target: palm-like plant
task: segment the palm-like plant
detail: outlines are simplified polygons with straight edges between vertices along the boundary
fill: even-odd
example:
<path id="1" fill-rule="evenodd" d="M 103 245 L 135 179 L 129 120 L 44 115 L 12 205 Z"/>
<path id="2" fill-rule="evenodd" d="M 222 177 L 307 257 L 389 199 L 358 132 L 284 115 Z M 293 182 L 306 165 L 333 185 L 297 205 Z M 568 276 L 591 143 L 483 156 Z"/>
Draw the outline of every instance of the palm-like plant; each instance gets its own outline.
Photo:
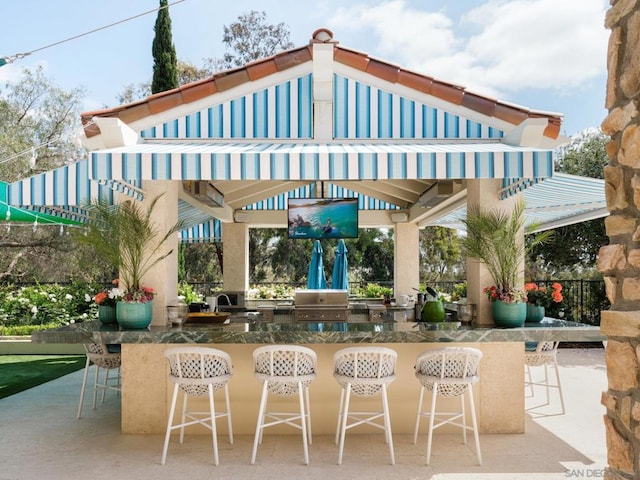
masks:
<path id="1" fill-rule="evenodd" d="M 124 299 L 137 301 L 149 296 L 147 290 L 141 285 L 142 277 L 155 265 L 170 255 L 174 251 L 165 249 L 166 242 L 184 227 L 180 221 L 163 233 L 153 220 L 153 213 L 161 194 L 150 202 L 146 209 L 139 202 L 127 201 L 111 205 L 103 200 L 94 199 L 87 208 L 89 217 L 86 230 L 75 235 L 76 240 L 93 248 L 97 255 L 103 258 L 119 272 L 119 286 L 125 293 Z"/>
<path id="2" fill-rule="evenodd" d="M 469 205 L 466 219 L 461 220 L 466 227 L 467 233 L 461 243 L 468 256 L 478 259 L 485 265 L 491 276 L 495 287 L 492 291 L 498 298 L 507 301 L 523 301 L 526 297 L 522 289 L 523 279 L 521 274 L 520 263 L 528 249 L 547 240 L 553 232 L 548 231 L 537 234 L 527 247 L 519 236 L 525 227 L 524 208 L 524 202 L 518 202 L 511 213 L 506 212 L 495 209 L 490 210 L 474 205 Z M 529 229 L 535 228 L 530 224 Z"/>

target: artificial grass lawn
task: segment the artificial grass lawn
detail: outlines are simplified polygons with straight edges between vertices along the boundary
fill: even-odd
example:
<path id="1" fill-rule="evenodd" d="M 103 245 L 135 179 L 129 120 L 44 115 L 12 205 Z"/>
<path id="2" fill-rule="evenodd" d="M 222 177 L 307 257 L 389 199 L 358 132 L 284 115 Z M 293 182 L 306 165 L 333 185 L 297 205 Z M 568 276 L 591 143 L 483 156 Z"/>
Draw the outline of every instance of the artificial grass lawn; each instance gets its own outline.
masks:
<path id="1" fill-rule="evenodd" d="M 86 359 L 85 355 L 0 355 L 0 399 L 20 392 L 78 370 L 84 367 Z"/>

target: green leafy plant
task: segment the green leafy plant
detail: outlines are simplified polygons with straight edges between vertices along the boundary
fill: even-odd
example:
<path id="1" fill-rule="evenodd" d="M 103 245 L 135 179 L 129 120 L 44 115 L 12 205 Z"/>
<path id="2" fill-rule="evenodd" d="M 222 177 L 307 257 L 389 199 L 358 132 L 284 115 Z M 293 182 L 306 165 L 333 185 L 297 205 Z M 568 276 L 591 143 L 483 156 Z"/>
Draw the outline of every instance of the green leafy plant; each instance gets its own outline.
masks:
<path id="1" fill-rule="evenodd" d="M 394 290 L 390 287 L 386 287 L 378 284 L 368 284 L 363 288 L 355 289 L 354 293 L 358 296 L 369 298 L 380 298 L 386 295 L 392 295 Z"/>
<path id="2" fill-rule="evenodd" d="M 119 271 L 119 287 L 123 292 L 123 301 L 145 302 L 153 298 L 153 291 L 141 284 L 142 278 L 154 265 L 171 255 L 172 249 L 167 250 L 166 244 L 169 239 L 183 228 L 183 224 L 178 222 L 163 233 L 153 220 L 154 211 L 162 194 L 154 198 L 146 208 L 136 201 L 127 201 L 111 205 L 104 200 L 94 199 L 87 208 L 88 217 L 86 232 L 79 232 L 74 235 L 75 240 L 94 248 L 96 253 Z"/>
<path id="3" fill-rule="evenodd" d="M 461 220 L 466 227 L 467 235 L 461 241 L 463 248 L 468 256 L 475 258 L 484 263 L 495 285 L 488 287 L 484 290 L 491 301 L 501 300 L 507 303 L 523 301 L 527 297 L 522 289 L 523 281 L 520 266 L 526 252 L 524 243 L 520 237 L 525 228 L 524 202 L 518 202 L 511 213 L 504 212 L 497 209 L 488 210 L 476 205 L 469 205 L 466 219 Z M 526 248 L 529 249 L 548 240 L 552 232 L 547 231 L 536 235 Z"/>
<path id="4" fill-rule="evenodd" d="M 193 286 L 185 282 L 180 282 L 178 285 L 178 295 L 184 297 L 184 302 L 188 305 L 192 303 L 199 303 L 204 300 L 204 296 L 195 290 Z"/>

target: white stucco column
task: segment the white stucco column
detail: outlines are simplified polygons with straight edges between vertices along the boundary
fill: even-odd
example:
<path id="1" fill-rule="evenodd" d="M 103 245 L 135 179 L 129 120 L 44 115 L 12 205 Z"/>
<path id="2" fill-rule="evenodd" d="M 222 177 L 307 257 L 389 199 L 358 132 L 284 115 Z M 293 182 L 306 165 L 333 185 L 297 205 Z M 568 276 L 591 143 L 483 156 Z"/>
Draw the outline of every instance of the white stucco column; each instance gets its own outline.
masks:
<path id="1" fill-rule="evenodd" d="M 467 258 L 467 293 L 468 303 L 477 305 L 475 324 L 483 326 L 492 325 L 491 305 L 483 291 L 487 287 L 492 285 L 493 281 L 486 267 L 476 259 Z M 498 193 L 501 187 L 501 179 L 480 179 L 476 180 L 468 180 L 467 193 L 467 205 L 474 204 L 486 209 L 499 209 L 509 212 L 513 211 L 514 205 L 521 200 L 522 194 L 515 195 L 505 200 L 500 200 Z M 521 261 L 522 278 L 524 276 L 524 257 Z M 519 241 L 524 242 L 524 231 Z"/>
<path id="2" fill-rule="evenodd" d="M 224 278 L 223 289 L 229 291 L 247 291 L 249 287 L 249 229 L 247 224 L 243 223 L 225 223 L 222 227 L 223 251 L 223 266 Z"/>
<path id="3" fill-rule="evenodd" d="M 165 325 L 167 321 L 166 314 L 166 305 L 177 304 L 178 262 L 178 233 L 168 239 L 161 251 L 156 252 L 155 256 L 172 249 L 172 253 L 149 270 L 142 280 L 143 285 L 151 287 L 157 292 L 153 302 L 153 314 L 152 325 Z M 145 192 L 144 208 L 147 208 L 151 201 L 159 195 L 162 194 L 155 207 L 153 220 L 160 233 L 160 237 L 178 222 L 178 193 L 180 186 L 180 181 L 144 181 L 143 188 Z"/>
<path id="4" fill-rule="evenodd" d="M 397 296 L 403 294 L 411 295 L 414 291 L 413 288 L 419 288 L 419 230 L 417 224 L 413 223 L 396 223 L 394 229 L 394 294 Z"/>

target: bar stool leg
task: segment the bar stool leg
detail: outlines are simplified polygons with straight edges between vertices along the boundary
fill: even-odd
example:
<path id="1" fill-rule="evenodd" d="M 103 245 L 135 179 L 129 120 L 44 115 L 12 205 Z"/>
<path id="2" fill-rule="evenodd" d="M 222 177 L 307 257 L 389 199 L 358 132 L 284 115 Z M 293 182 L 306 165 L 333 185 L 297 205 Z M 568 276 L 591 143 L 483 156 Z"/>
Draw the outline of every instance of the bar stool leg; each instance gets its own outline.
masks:
<path id="1" fill-rule="evenodd" d="M 387 393 L 386 384 L 382 384 L 382 396 L 383 408 L 385 431 L 385 435 L 387 442 L 389 446 L 391 458 L 391 464 L 395 466 L 395 459 L 393 443 L 390 421 Z"/>
<path id="2" fill-rule="evenodd" d="M 77 418 L 80 419 L 83 406 L 86 385 L 90 364 L 90 360 L 87 356 L 85 367 L 83 378 L 82 386 L 79 404 L 78 409 Z"/>
<path id="3" fill-rule="evenodd" d="M 233 437 L 232 420 L 230 406 L 229 393 L 228 388 L 228 384 L 225 384 L 224 389 L 225 401 L 227 421 L 228 425 L 229 439 L 229 443 L 233 445 Z"/>
<path id="4" fill-rule="evenodd" d="M 467 427 L 466 418 L 465 403 L 464 394 L 460 395 L 461 411 L 462 428 L 463 440 L 463 444 L 467 445 Z M 467 391 L 470 390 L 468 386 Z"/>
<path id="5" fill-rule="evenodd" d="M 300 411 L 300 417 L 302 434 L 304 454 L 305 464 L 308 465 L 309 463 L 308 442 L 307 429 L 307 420 L 305 410 L 305 401 L 304 388 L 301 382 L 298 382 L 299 405 Z"/>
<path id="6" fill-rule="evenodd" d="M 171 429 L 174 415 L 178 392 L 179 387 L 175 383 L 174 388 L 170 410 L 168 420 L 161 460 L 161 465 L 165 465 L 168 447 L 170 439 Z"/>
<path id="7" fill-rule="evenodd" d="M 474 436 L 477 455 L 478 465 L 482 465 L 482 459 L 480 447 L 479 437 L 476 417 L 474 401 L 472 387 L 470 384 L 467 390 L 468 391 L 472 420 Z"/>
<path id="8" fill-rule="evenodd" d="M 349 383 L 346 388 L 346 391 L 344 397 L 344 409 L 342 412 L 342 422 L 340 430 L 339 450 L 338 465 L 341 465 L 343 456 L 343 452 L 345 437 L 347 421 L 348 417 L 350 396 L 351 390 L 351 384 Z"/>
<path id="9" fill-rule="evenodd" d="M 559 370 L 558 365 L 557 358 L 554 358 L 554 366 L 556 377 L 556 382 L 558 389 L 561 404 L 562 412 L 563 416 L 565 413 L 565 407 L 563 397 L 562 389 L 559 376 Z"/>
<path id="10" fill-rule="evenodd" d="M 420 422 L 423 415 L 422 410 L 423 399 L 425 387 L 421 386 L 416 416 L 416 421 L 415 425 L 414 434 L 413 444 L 415 445 L 417 442 Z"/>
<path id="11" fill-rule="evenodd" d="M 305 413 L 307 424 L 308 442 L 311 446 L 312 442 L 312 435 L 311 424 L 310 407 L 309 390 L 308 386 L 303 387 L 305 391 L 306 407 Z"/>
<path id="12" fill-rule="evenodd" d="M 209 383 L 208 388 L 209 404 L 211 417 L 210 417 L 212 437 L 213 448 L 214 454 L 214 461 L 215 467 L 219 465 L 218 445 L 217 440 L 217 436 L 216 415 L 215 411 L 214 398 L 213 385 Z"/>
<path id="13" fill-rule="evenodd" d="M 344 404 L 345 388 L 341 388 L 340 393 L 340 399 L 338 416 L 336 428 L 335 440 L 335 444 L 338 445 L 341 431 L 342 420 L 344 413 Z"/>
<path id="14" fill-rule="evenodd" d="M 188 396 L 186 393 L 182 392 L 182 396 L 183 400 L 182 408 L 181 421 L 179 441 L 181 445 L 182 444 L 184 440 L 184 432 L 186 420 L 186 415 L 188 404 Z"/>
<path id="15" fill-rule="evenodd" d="M 426 458 L 426 464 L 429 465 L 430 463 L 430 459 L 432 443 L 433 431 L 435 412 L 436 403 L 438 387 L 438 383 L 436 381 L 433 386 L 432 399 L 431 404 L 431 408 L 429 418 L 429 423 L 428 436 Z"/>
<path id="16" fill-rule="evenodd" d="M 253 448 L 251 460 L 251 464 L 255 464 L 255 462 L 257 451 L 258 443 L 261 443 L 262 439 L 262 435 L 264 419 L 264 413 L 266 406 L 268 393 L 267 388 L 267 381 L 263 381 L 263 388 L 259 410 Z"/>

